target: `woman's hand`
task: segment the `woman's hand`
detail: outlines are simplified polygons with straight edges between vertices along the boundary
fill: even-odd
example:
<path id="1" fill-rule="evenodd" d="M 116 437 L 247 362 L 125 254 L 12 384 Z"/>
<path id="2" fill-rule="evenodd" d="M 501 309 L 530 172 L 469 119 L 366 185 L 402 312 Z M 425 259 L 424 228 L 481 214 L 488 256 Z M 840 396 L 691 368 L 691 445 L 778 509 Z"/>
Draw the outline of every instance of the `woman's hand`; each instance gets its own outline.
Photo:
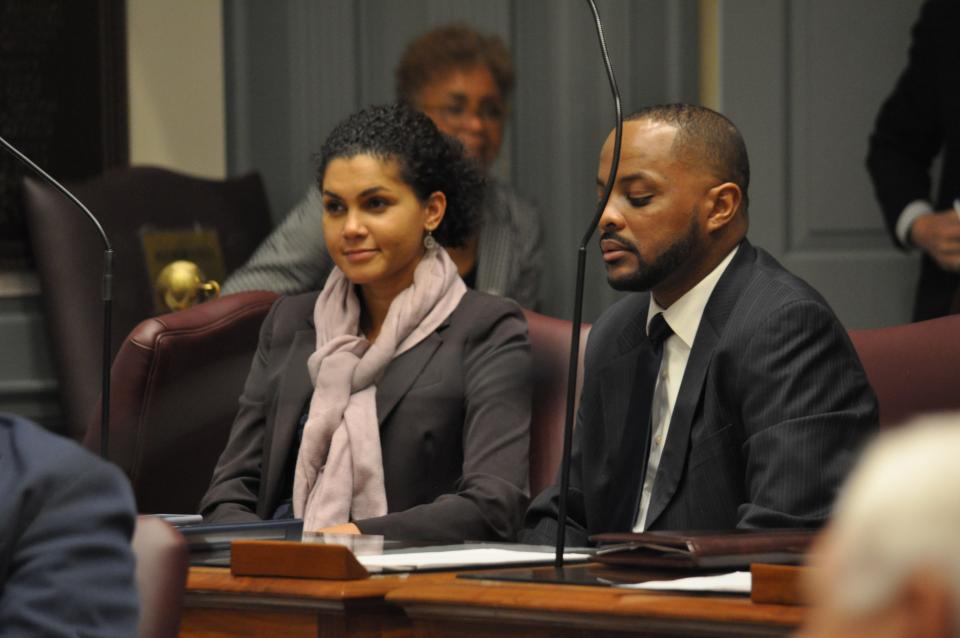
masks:
<path id="1" fill-rule="evenodd" d="M 315 530 L 315 533 L 332 534 L 347 534 L 358 535 L 362 533 L 356 525 L 352 523 L 344 523 Z"/>

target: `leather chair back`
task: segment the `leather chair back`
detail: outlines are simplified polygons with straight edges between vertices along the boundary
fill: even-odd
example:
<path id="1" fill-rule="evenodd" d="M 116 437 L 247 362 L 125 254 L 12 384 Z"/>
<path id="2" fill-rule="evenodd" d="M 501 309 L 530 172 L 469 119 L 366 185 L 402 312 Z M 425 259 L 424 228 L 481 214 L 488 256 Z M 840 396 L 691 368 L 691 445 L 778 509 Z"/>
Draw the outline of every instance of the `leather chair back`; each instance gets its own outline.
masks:
<path id="1" fill-rule="evenodd" d="M 868 379 L 878 398 L 881 428 L 897 425 L 914 416 L 925 413 L 960 409 L 960 314 L 945 317 L 898 326 L 875 329 L 851 331 L 850 336 L 866 371 Z"/>
<path id="2" fill-rule="evenodd" d="M 533 378 L 533 401 L 530 440 L 529 475 L 531 498 L 555 481 L 562 454 L 563 436 L 566 408 L 566 394 L 572 322 L 547 316 L 525 309 L 524 314 L 527 320 L 532 352 Z M 580 347 L 580 364 L 576 388 L 578 405 L 583 376 L 583 353 L 591 324 L 583 324 L 581 328 Z"/>
<path id="3" fill-rule="evenodd" d="M 124 337 L 142 320 L 155 314 L 153 291 L 141 245 L 142 229 L 179 230 L 192 228 L 197 224 L 217 230 L 227 273 L 242 265 L 272 227 L 265 192 L 259 176 L 253 175 L 222 181 L 200 179 L 157 168 L 136 167 L 116 169 L 90 180 L 67 186 L 100 220 L 114 248 L 113 310 L 111 352 L 115 355 Z M 61 389 L 66 426 L 63 433 L 76 439 L 82 438 L 100 392 L 101 364 L 103 243 L 92 224 L 77 207 L 54 188 L 31 178 L 25 178 L 24 194 L 26 214 L 35 259 L 42 288 L 45 313 Z"/>
<path id="4" fill-rule="evenodd" d="M 132 543 L 133 550 L 137 561 L 135 576 L 140 601 L 139 638 L 174 638 L 178 636 L 188 569 L 188 551 L 186 541 L 178 531 L 161 519 L 142 515 L 137 521 Z"/>
<path id="5" fill-rule="evenodd" d="M 225 446 L 238 406 L 238 401 L 257 345 L 260 326 L 277 295 L 270 292 L 257 291 L 228 295 L 185 310 L 144 320 L 127 336 L 114 360 L 111 372 L 110 457 L 130 478 L 140 513 L 192 513 L 198 511 L 199 501 L 208 486 L 217 461 Z M 89 449 L 98 453 L 100 441 L 100 417 L 98 408 L 83 443 Z"/>

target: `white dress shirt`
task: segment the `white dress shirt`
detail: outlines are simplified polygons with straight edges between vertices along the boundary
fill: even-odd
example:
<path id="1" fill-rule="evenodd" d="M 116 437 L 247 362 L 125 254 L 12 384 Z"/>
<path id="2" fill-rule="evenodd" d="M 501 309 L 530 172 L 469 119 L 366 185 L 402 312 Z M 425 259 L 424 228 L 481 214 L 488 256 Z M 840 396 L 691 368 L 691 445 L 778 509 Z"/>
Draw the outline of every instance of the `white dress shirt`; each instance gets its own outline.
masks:
<path id="1" fill-rule="evenodd" d="M 910 202 L 903 210 L 898 218 L 895 228 L 895 233 L 901 244 L 907 249 L 911 249 L 915 246 L 910 240 L 910 233 L 913 224 L 920 216 L 934 212 L 932 205 L 928 201 L 920 199 Z"/>
<path id="2" fill-rule="evenodd" d="M 655 479 L 681 384 L 695 337 L 702 319 L 705 307 L 717 283 L 738 250 L 739 244 L 706 276 L 667 309 L 660 308 L 651 294 L 647 320 L 647 331 L 653 317 L 662 311 L 663 317 L 674 333 L 664 341 L 660 368 L 654 390 L 651 408 L 651 425 L 652 429 L 650 451 L 642 487 L 638 516 L 633 528 L 633 532 L 643 532 L 649 507 Z M 632 427 L 642 427 L 642 424 L 632 424 Z"/>

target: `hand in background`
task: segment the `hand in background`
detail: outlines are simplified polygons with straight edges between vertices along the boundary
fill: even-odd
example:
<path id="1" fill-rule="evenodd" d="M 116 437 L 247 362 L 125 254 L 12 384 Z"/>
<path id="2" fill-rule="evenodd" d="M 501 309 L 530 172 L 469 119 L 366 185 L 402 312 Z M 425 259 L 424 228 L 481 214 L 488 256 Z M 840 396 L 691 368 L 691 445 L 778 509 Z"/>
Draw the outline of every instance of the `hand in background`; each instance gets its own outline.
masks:
<path id="1" fill-rule="evenodd" d="M 953 209 L 927 214 L 918 217 L 911 227 L 910 238 L 913 244 L 927 253 L 945 270 L 953 272 L 960 271 L 960 216 Z"/>

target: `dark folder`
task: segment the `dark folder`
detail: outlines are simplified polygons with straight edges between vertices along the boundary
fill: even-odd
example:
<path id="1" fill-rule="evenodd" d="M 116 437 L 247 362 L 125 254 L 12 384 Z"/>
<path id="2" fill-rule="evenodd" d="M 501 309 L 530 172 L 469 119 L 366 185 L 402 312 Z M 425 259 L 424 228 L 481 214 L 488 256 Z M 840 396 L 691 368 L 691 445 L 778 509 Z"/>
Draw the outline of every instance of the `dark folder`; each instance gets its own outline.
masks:
<path id="1" fill-rule="evenodd" d="M 771 563 L 794 564 L 803 562 L 803 558 L 817 532 L 810 530 L 776 530 L 769 531 L 608 533 L 592 536 L 591 540 L 601 545 L 593 559 L 606 564 L 654 568 L 711 569 L 744 568 L 754 563 Z"/>

